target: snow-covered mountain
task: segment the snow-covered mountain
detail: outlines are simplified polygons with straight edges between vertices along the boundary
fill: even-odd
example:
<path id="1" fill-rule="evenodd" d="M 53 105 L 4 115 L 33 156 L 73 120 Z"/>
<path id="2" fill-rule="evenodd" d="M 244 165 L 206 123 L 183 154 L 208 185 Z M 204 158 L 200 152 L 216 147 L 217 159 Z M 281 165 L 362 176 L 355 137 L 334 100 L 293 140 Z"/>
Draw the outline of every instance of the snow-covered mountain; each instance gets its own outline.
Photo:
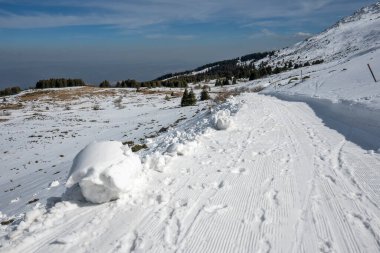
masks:
<path id="1" fill-rule="evenodd" d="M 292 46 L 276 51 L 273 55 L 257 61 L 257 65 L 262 61 L 268 62 L 271 66 L 276 66 L 278 62 L 283 62 L 292 61 L 293 63 L 302 64 L 318 60 L 323 60 L 326 62 L 337 60 L 346 60 L 353 56 L 363 54 L 374 50 L 380 48 L 380 2 L 360 9 L 350 16 L 344 18 L 322 32 Z M 200 73 L 206 73 L 210 68 L 204 68 L 199 71 L 199 67 L 197 71 L 186 71 L 192 75 Z M 243 61 L 237 61 L 237 65 L 241 66 L 248 65 L 253 60 Z"/>
<path id="2" fill-rule="evenodd" d="M 276 61 L 284 59 L 286 61 L 291 60 L 303 63 L 309 61 L 321 59 L 328 61 L 340 59 L 345 59 L 349 56 L 357 55 L 374 50 L 380 47 L 380 1 L 374 4 L 359 10 L 352 15 L 342 19 L 334 25 L 319 34 L 288 48 L 279 51 L 273 60 Z"/>

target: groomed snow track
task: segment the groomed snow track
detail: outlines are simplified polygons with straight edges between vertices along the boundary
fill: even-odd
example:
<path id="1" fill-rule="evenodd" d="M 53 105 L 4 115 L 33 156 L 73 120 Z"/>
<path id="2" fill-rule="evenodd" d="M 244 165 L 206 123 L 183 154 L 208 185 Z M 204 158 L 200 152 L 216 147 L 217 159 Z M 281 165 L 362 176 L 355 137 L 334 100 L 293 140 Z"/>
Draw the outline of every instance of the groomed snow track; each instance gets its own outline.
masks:
<path id="1" fill-rule="evenodd" d="M 272 97 L 253 94 L 246 94 L 239 97 L 244 105 L 233 118 L 234 126 L 225 131 L 208 131 L 197 139 L 198 144 L 193 153 L 173 158 L 163 173 L 151 172 L 151 180 L 145 194 L 132 201 L 127 198 L 101 205 L 87 205 L 62 201 L 45 213 L 36 212 L 2 238 L 0 251 L 7 252 L 218 252 L 380 252 L 380 155 L 373 152 L 367 152 L 351 142 L 345 140 L 344 136 L 326 126 L 305 103 L 282 101 Z"/>

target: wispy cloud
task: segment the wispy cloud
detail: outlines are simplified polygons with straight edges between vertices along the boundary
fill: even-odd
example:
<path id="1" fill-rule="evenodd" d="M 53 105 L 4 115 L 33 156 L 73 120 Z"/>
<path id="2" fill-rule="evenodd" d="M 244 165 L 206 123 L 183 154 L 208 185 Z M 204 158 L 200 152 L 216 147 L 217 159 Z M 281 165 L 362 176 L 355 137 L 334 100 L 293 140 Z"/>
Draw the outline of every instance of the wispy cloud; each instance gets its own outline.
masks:
<path id="1" fill-rule="evenodd" d="M 275 39 L 281 39 L 285 40 L 294 39 L 304 39 L 312 36 L 314 34 L 306 32 L 286 33 L 277 33 L 267 29 L 263 29 L 261 30 L 248 36 L 249 39 L 266 39 L 270 38 Z"/>
<path id="2" fill-rule="evenodd" d="M 298 32 L 294 35 L 301 37 L 311 37 L 313 34 L 312 33 L 304 32 Z"/>
<path id="3" fill-rule="evenodd" d="M 172 39 L 186 41 L 195 39 L 197 36 L 189 34 L 184 34 L 176 35 L 166 34 L 158 33 L 156 34 L 147 34 L 146 33 L 145 38 L 150 39 Z"/>
<path id="4" fill-rule="evenodd" d="M 211 0 L 207 1 L 201 0 L 190 0 L 186 1 L 170 0 L 133 0 L 129 1 L 113 0 L 108 1 L 92 0 L 76 1 L 70 0 L 62 2 L 47 0 L 37 2 L 29 0 L 2 0 L 0 3 L 1 18 L 0 16 L 0 28 L 31 28 L 54 27 L 84 25 L 111 25 L 123 28 L 133 28 L 181 21 L 182 22 L 205 22 L 221 20 L 231 20 L 229 21 L 245 20 L 248 24 L 256 20 L 264 18 L 268 20 L 272 18 L 287 18 L 291 17 L 300 18 L 307 16 L 311 13 L 318 12 L 331 11 L 331 8 L 326 8 L 332 5 L 335 10 L 343 7 L 346 1 L 342 0 L 333 1 L 329 0 L 268 0 L 264 2 L 256 0 Z M 25 9 L 21 11 L 9 10 L 2 10 L 1 4 L 14 5 L 23 5 L 28 6 L 31 10 Z M 270 27 L 270 21 L 266 21 L 266 25 Z"/>

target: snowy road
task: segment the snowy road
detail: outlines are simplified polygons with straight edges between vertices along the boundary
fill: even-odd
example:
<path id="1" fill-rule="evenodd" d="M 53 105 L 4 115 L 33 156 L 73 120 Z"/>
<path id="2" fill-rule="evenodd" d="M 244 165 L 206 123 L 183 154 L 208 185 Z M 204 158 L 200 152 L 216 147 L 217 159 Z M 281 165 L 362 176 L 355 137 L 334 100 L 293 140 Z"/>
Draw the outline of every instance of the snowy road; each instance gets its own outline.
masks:
<path id="1" fill-rule="evenodd" d="M 131 204 L 127 198 L 101 205 L 89 205 L 81 206 L 68 202 L 60 202 L 46 213 L 39 211 L 29 213 L 25 221 L 1 240 L 1 252 L 207 252 L 380 252 L 380 154 L 368 152 L 349 142 L 337 131 L 327 128 L 306 104 L 285 102 L 271 97 L 253 94 L 247 94 L 240 97 L 245 102 L 233 119 L 234 126 L 225 131 L 210 130 L 198 138 L 197 145 L 192 153 L 173 158 L 163 173 L 152 171 L 148 172 L 150 180 L 149 185 L 142 195 Z"/>

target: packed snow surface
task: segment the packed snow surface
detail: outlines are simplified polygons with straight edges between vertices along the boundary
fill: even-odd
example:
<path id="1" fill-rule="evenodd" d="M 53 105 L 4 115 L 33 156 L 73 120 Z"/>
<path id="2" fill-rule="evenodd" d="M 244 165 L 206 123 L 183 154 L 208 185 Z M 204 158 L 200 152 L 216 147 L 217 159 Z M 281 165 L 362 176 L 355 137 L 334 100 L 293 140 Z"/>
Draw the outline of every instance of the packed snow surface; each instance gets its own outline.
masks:
<path id="1" fill-rule="evenodd" d="M 85 147 L 75 158 L 72 166 L 66 186 L 70 188 L 78 184 L 85 199 L 94 203 L 102 203 L 119 198 L 121 194 L 137 190 L 141 187 L 138 183 L 142 175 L 142 167 L 140 159 L 138 155 L 134 154 L 128 146 L 123 146 L 122 142 L 110 141 L 104 141 L 102 142 L 94 142 Z"/>

